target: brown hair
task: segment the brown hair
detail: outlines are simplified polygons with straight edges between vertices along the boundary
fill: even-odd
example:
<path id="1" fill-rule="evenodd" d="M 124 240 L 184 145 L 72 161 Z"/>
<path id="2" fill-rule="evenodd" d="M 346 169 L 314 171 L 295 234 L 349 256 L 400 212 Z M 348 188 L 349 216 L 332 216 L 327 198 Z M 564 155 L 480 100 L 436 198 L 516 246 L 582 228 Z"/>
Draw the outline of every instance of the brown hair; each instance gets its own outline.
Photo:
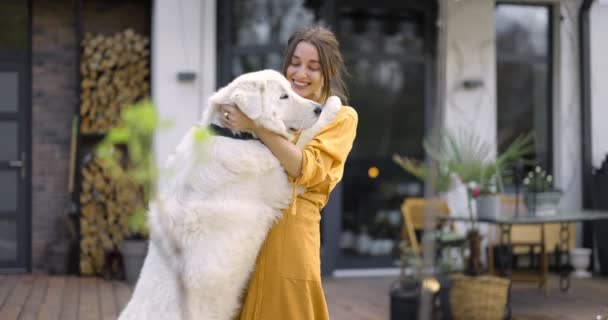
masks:
<path id="1" fill-rule="evenodd" d="M 323 77 L 323 86 L 321 98 L 325 101 L 330 95 L 335 95 L 339 96 L 343 104 L 347 104 L 348 94 L 342 75 L 346 72 L 342 56 L 339 49 L 339 44 L 333 32 L 326 27 L 318 26 L 310 26 L 298 30 L 292 34 L 288 41 L 287 48 L 284 57 L 282 72 L 285 76 L 289 66 L 297 44 L 303 41 L 311 44 L 316 47 L 319 55 L 321 70 Z"/>

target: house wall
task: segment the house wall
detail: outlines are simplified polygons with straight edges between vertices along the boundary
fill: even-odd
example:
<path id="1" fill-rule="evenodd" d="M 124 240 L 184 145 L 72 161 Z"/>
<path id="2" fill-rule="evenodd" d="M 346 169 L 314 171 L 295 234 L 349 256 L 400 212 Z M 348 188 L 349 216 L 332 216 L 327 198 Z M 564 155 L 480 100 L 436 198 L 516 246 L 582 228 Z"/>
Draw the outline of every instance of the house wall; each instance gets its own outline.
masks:
<path id="1" fill-rule="evenodd" d="M 57 236 L 56 224 L 68 201 L 67 184 L 71 123 L 77 101 L 75 39 L 73 31 L 74 22 L 71 1 L 33 1 L 32 20 L 32 185 L 32 241 L 33 269 L 43 268 L 45 246 Z"/>
<path id="2" fill-rule="evenodd" d="M 168 0 L 159 0 L 155 2 L 153 45 L 155 53 L 153 63 L 153 95 L 162 117 L 174 120 L 173 129 L 160 132 L 156 138 L 156 156 L 161 162 L 171 152 L 182 135 L 198 116 L 206 98 L 215 90 L 215 37 L 216 1 L 210 0 L 199 2 L 192 0 L 182 2 L 182 6 L 172 6 Z M 494 13 L 496 2 L 483 0 L 443 1 L 447 8 L 446 30 L 447 46 L 447 60 L 445 64 L 445 111 L 444 122 L 446 129 L 455 130 L 464 127 L 474 127 L 495 149 L 496 141 L 496 87 Z M 558 14 L 555 19 L 553 105 L 553 153 L 556 186 L 564 190 L 565 194 L 561 204 L 564 209 L 576 209 L 581 207 L 581 156 L 579 74 L 577 16 L 581 0 L 546 0 L 530 1 L 524 0 L 520 3 L 555 5 Z M 193 70 L 197 76 L 193 83 L 181 83 L 176 80 L 178 70 Z M 466 91 L 462 86 L 462 82 L 469 79 L 481 79 L 484 85 L 479 88 Z M 608 139 L 594 139 L 601 142 L 608 144 Z M 599 31 L 594 37 L 600 37 Z M 186 33 L 186 38 L 179 36 Z"/>
<path id="3" fill-rule="evenodd" d="M 162 119 L 172 122 L 170 128 L 160 130 L 155 137 L 155 155 L 159 164 L 163 162 L 174 149 L 186 131 L 199 120 L 201 111 L 208 97 L 215 91 L 216 79 L 215 38 L 216 40 L 215 26 L 216 16 L 215 1 L 183 0 L 177 5 L 173 0 L 158 0 L 154 2 L 153 15 L 153 31 L 152 90 L 153 100 Z M 195 73 L 195 79 L 190 82 L 181 82 L 177 80 L 178 72 L 186 71 Z"/>
<path id="4" fill-rule="evenodd" d="M 447 53 L 445 95 L 445 127 L 449 130 L 456 130 L 466 127 L 472 127 L 496 149 L 496 89 L 494 12 L 495 1 L 468 0 L 466 1 L 446 1 L 447 9 L 446 33 L 447 37 Z M 564 18 L 560 21 L 556 19 L 555 35 L 553 121 L 555 184 L 565 192 L 560 206 L 565 209 L 581 209 L 581 153 L 579 84 L 578 65 L 577 18 L 580 0 L 565 0 L 561 1 L 526 1 L 532 3 L 554 4 Z M 465 79 L 481 79 L 485 85 L 477 89 L 465 90 L 461 84 Z"/>
<path id="5" fill-rule="evenodd" d="M 496 134 L 496 83 L 494 34 L 494 2 L 485 0 L 470 0 L 468 1 L 445 1 L 447 8 L 447 18 L 445 22 L 446 34 L 446 44 L 445 101 L 444 123 L 447 131 L 454 132 L 468 128 L 473 128 L 487 143 L 495 148 Z M 481 87 L 468 90 L 463 87 L 462 82 L 471 79 L 479 79 L 484 83 Z"/>
<path id="6" fill-rule="evenodd" d="M 596 1 L 591 9 L 590 16 L 591 67 L 591 104 L 592 126 L 592 163 L 595 168 L 600 167 L 608 154 L 608 127 L 605 120 L 608 119 L 608 90 L 606 90 L 606 84 L 608 84 L 608 51 L 608 40 L 606 32 L 608 31 L 608 2 L 601 4 Z"/>
<path id="7" fill-rule="evenodd" d="M 75 18 L 73 1 L 66 0 L 52 1 L 35 0 L 32 4 L 32 150 L 32 265 L 34 269 L 43 269 L 46 258 L 46 246 L 60 236 L 65 236 L 61 218 L 69 199 L 67 190 L 70 147 L 70 135 L 72 119 L 77 109 L 78 94 L 76 53 L 78 49 L 75 30 Z M 83 31 L 113 33 L 128 27 L 144 34 L 148 34 L 149 14 L 146 10 L 148 0 L 131 0 L 120 2 L 83 1 L 82 12 L 82 21 Z"/>
<path id="8" fill-rule="evenodd" d="M 559 6 L 560 14 L 563 18 L 557 23 L 555 44 L 556 48 L 555 64 L 554 100 L 553 114 L 554 120 L 554 154 L 555 180 L 556 186 L 565 192 L 559 206 L 564 209 L 582 209 L 582 156 L 581 146 L 582 140 L 581 133 L 580 92 L 578 28 L 578 12 L 581 2 L 577 0 L 562 0 Z"/>

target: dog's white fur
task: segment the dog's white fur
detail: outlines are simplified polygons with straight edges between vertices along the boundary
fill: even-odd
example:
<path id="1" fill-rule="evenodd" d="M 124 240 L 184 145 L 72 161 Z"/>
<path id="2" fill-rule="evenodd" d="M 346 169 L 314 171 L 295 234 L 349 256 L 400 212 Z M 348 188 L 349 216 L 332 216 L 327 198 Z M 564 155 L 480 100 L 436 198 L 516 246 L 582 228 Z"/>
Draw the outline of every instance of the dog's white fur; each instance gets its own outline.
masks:
<path id="1" fill-rule="evenodd" d="M 151 204 L 149 214 L 151 238 L 147 256 L 130 302 L 120 316 L 121 320 L 180 319 L 227 320 L 232 318 L 239 307 L 241 297 L 261 246 L 268 231 L 291 201 L 291 189 L 286 174 L 278 161 L 259 140 L 239 140 L 216 135 L 203 143 L 201 160 L 195 146 L 195 127 L 184 136 L 168 163 L 167 168 L 171 178 L 160 197 Z M 277 71 L 266 70 L 242 75 L 213 95 L 209 100 L 201 125 L 220 124 L 220 104 L 234 104 L 258 124 L 288 138 L 293 138 L 290 129 L 303 130 L 297 145 L 303 147 L 319 130 L 332 121 L 341 106 L 340 98 L 330 97 L 319 117 L 314 111 L 319 105 L 296 94 L 286 79 Z"/>

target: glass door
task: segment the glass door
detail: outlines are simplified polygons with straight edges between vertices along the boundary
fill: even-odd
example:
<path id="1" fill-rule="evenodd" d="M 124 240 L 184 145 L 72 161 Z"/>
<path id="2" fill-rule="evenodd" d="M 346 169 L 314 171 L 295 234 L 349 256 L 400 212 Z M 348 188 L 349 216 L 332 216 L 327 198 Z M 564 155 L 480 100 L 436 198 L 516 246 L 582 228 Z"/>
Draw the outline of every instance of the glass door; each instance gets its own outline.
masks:
<path id="1" fill-rule="evenodd" d="M 0 3 L 0 272 L 21 272 L 29 270 L 30 248 L 29 175 L 29 134 L 30 130 L 29 117 L 29 86 L 30 82 L 29 69 L 30 32 L 29 27 L 29 1 L 21 0 L 8 0 Z"/>
<path id="2" fill-rule="evenodd" d="M 27 230 L 26 219 L 27 215 L 25 203 L 27 173 L 26 166 L 27 154 L 25 148 L 25 124 L 22 120 L 22 113 L 24 90 L 25 73 L 14 65 L 10 67 L 0 62 L 0 115 L 0 257 L 0 269 L 25 268 L 26 252 L 30 252 L 26 249 Z"/>
<path id="3" fill-rule="evenodd" d="M 405 197 L 420 196 L 423 191 L 422 183 L 406 173 L 391 160 L 394 153 L 420 159 L 424 157 L 422 142 L 429 122 L 432 90 L 435 8 L 420 1 L 411 1 L 398 4 L 391 2 L 376 2 L 374 7 L 367 5 L 357 6 L 355 2 L 346 1 L 337 5 L 336 25 L 347 67 L 351 73 L 348 83 L 351 99 L 350 103 L 359 113 L 358 134 L 346 166 L 343 182 L 343 197 L 341 229 L 338 240 L 339 250 L 336 269 L 393 268 L 399 256 L 398 244 L 401 238 L 402 217 L 400 207 Z"/>

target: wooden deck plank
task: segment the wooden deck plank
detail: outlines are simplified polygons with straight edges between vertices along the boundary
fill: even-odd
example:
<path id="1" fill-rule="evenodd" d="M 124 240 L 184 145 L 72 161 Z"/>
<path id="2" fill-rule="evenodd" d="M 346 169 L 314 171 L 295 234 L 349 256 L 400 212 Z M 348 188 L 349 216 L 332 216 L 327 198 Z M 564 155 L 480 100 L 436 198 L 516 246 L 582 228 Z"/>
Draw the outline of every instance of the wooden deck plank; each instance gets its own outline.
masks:
<path id="1" fill-rule="evenodd" d="M 94 277 L 81 277 L 80 280 L 80 298 L 78 314 L 78 320 L 99 320 L 100 318 L 99 298 L 98 293 L 98 284 L 97 286 L 98 279 Z"/>
<path id="2" fill-rule="evenodd" d="M 78 277 L 68 277 L 65 285 L 64 294 L 63 300 L 61 304 L 61 311 L 60 320 L 78 320 L 78 316 L 80 300 L 80 285 Z"/>
<path id="3" fill-rule="evenodd" d="M 62 303 L 64 296 L 64 289 L 66 285 L 67 277 L 53 276 L 48 277 L 48 288 L 45 296 L 40 306 L 38 316 L 38 320 L 59 320 L 60 318 L 62 307 Z"/>
<path id="4" fill-rule="evenodd" d="M 101 316 L 101 320 L 114 320 L 117 318 L 117 314 L 116 301 L 112 282 L 110 281 L 100 280 L 98 284 L 99 284 L 99 293 Z"/>
<path id="5" fill-rule="evenodd" d="M 122 311 L 128 302 L 131 296 L 133 288 L 124 282 L 114 281 L 113 282 L 113 286 L 115 294 L 116 304 L 118 315 Z"/>
<path id="6" fill-rule="evenodd" d="M 21 276 L 8 276 L 11 277 L 16 277 L 18 283 L 15 287 L 11 292 L 0 311 L 0 319 L 5 320 L 14 320 L 18 319 L 19 315 L 22 311 L 33 285 L 36 276 L 30 275 L 23 275 Z"/>
<path id="7" fill-rule="evenodd" d="M 18 280 L 16 276 L 1 275 L 3 276 L 0 280 L 0 308 L 3 306 L 11 292 L 16 286 L 18 282 Z"/>
<path id="8" fill-rule="evenodd" d="M 123 282 L 113 281 L 107 282 L 98 278 L 45 276 L 36 275 L 31 276 L 0 275 L 0 302 L 4 302 L 0 308 L 0 320 L 19 319 L 32 319 L 38 304 L 38 320 L 115 319 L 128 301 L 132 292 L 132 287 Z M 564 320 L 595 319 L 597 315 L 608 316 L 608 278 L 595 278 L 586 280 L 572 279 L 572 290 L 567 293 L 561 293 L 558 288 L 558 278 L 554 274 L 550 278 L 549 296 L 545 297 L 543 291 L 535 285 L 515 283 L 511 292 L 514 320 L 544 320 L 551 319 Z M 395 278 L 367 278 L 335 279 L 327 278 L 323 283 L 330 313 L 332 320 L 363 320 L 388 319 L 390 303 L 388 291 Z"/>
<path id="9" fill-rule="evenodd" d="M 36 320 L 39 308 L 43 300 L 47 290 L 48 284 L 48 275 L 40 274 L 35 276 L 36 277 L 29 295 L 21 313 L 18 318 L 20 320 Z"/>

